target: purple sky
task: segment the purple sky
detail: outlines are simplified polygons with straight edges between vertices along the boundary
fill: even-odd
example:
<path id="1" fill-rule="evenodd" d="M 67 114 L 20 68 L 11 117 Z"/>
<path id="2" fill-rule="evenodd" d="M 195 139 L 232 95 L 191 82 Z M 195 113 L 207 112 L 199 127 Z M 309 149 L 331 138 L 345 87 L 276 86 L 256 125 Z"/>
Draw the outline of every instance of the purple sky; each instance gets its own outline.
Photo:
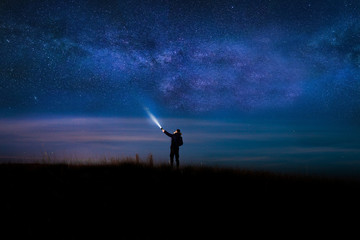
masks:
<path id="1" fill-rule="evenodd" d="M 0 2 L 0 158 L 4 161 L 20 158 L 41 158 L 46 154 L 53 159 L 78 159 L 134 156 L 137 152 L 143 160 L 151 152 L 159 163 L 167 161 L 169 152 L 169 141 L 147 117 L 143 107 L 147 107 L 158 117 L 169 132 L 179 128 L 184 132 L 184 145 L 181 149 L 181 162 L 195 164 L 216 164 L 222 166 L 252 167 L 277 171 L 322 172 L 350 175 L 360 169 L 360 123 L 360 0 L 354 0 L 255 0 L 148 0 L 82 0 L 72 1 L 50 0 L 26 1 L 6 0 Z"/>

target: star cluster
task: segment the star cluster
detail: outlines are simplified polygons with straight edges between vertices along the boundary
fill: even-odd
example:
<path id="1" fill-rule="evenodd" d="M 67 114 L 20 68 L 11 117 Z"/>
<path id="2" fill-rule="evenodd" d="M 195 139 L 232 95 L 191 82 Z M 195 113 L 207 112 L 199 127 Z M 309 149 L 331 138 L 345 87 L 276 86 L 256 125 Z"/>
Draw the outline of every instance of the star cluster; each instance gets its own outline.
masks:
<path id="1" fill-rule="evenodd" d="M 231 1 L 140 1 L 17 1 L 0 2 L 0 111 L 5 114 L 24 113 L 50 113 L 67 114 L 76 113 L 133 115 L 142 110 L 137 105 L 154 103 L 170 113 L 175 111 L 187 114 L 227 111 L 234 113 L 246 111 L 266 111 L 277 109 L 286 112 L 320 111 L 359 118 L 360 111 L 360 3 L 356 1 L 285 1 L 281 0 Z"/>

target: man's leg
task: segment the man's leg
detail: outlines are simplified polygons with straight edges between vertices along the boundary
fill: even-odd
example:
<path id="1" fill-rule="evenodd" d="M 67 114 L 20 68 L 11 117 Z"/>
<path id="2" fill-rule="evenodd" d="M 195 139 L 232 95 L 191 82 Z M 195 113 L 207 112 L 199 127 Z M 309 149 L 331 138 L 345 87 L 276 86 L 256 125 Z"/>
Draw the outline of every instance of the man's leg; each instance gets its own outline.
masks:
<path id="1" fill-rule="evenodd" d="M 176 149 L 175 149 L 174 153 L 176 160 L 176 167 L 179 168 L 179 148 L 178 148 Z"/>
<path id="2" fill-rule="evenodd" d="M 171 147 L 170 156 L 170 162 L 171 168 L 173 166 L 174 158 L 175 153 L 173 149 Z"/>

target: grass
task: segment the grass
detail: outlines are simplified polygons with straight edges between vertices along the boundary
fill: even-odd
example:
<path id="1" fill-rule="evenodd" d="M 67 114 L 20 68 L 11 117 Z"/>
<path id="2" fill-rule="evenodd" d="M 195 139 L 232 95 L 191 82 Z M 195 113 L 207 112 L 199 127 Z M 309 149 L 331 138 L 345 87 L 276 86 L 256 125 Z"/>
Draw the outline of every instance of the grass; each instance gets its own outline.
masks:
<path id="1" fill-rule="evenodd" d="M 265 172 L 236 169 L 193 166 L 184 166 L 177 170 L 165 165 L 155 165 L 150 157 L 146 163 L 136 159 L 105 161 L 100 164 L 82 163 L 71 164 L 67 163 L 45 164 L 0 164 L 0 187 L 2 195 L 1 202 L 5 212 L 1 216 L 12 226 L 23 229 L 22 233 L 32 236 L 42 233 L 66 239 L 74 232 L 81 233 L 86 232 L 91 234 L 95 232 L 103 234 L 105 229 L 124 231 L 127 225 L 142 225 L 173 224 L 168 221 L 186 219 L 187 224 L 208 221 L 222 221 L 228 214 L 248 219 L 285 214 L 289 211 L 297 216 L 317 212 L 327 213 L 331 204 L 331 213 L 341 213 L 344 208 L 357 205 L 360 183 L 348 181 L 299 176 L 284 175 Z"/>

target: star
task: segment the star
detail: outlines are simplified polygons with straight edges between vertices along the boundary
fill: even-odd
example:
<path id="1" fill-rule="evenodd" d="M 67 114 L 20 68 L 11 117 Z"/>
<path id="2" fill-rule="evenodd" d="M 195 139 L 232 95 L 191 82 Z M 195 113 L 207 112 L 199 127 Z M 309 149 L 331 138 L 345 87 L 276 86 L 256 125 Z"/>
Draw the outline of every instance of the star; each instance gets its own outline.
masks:
<path id="1" fill-rule="evenodd" d="M 6 111 L 8 106 L 20 107 L 24 112 L 42 111 L 50 108 L 60 113 L 86 111 L 90 114 L 95 114 L 99 111 L 112 114 L 119 109 L 133 115 L 139 101 L 152 101 L 167 111 L 191 115 L 224 111 L 239 115 L 245 111 L 269 111 L 282 108 L 285 112 L 306 108 L 304 104 L 315 101 L 324 105 L 324 109 L 332 103 L 339 106 L 337 112 L 347 112 L 344 117 L 360 110 L 355 94 L 345 94 L 358 88 L 359 64 L 358 44 L 354 37 L 358 35 L 359 24 L 355 7 L 353 13 L 341 10 L 342 3 L 333 3 L 341 9 L 336 13 L 326 9 L 321 1 L 306 1 L 305 6 L 322 13 L 315 18 L 300 6 L 290 9 L 284 0 L 275 4 L 271 1 L 262 1 L 261 9 L 250 1 L 243 1 L 241 9 L 236 1 L 226 5 L 211 0 L 206 5 L 192 4 L 188 1 L 170 1 L 162 6 L 145 4 L 136 0 L 128 6 L 126 2 L 110 1 L 106 4 L 70 3 L 66 5 L 61 1 L 50 4 L 42 1 L 24 6 L 9 3 L 0 17 L 1 22 L 0 29 L 3 41 L 0 57 L 1 63 L 0 93 L 3 99 L 0 103 L 0 110 Z M 25 107 L 22 103 L 21 96 L 32 96 L 33 100 Z M 337 90 L 331 89 L 330 82 L 337 85 Z M 37 92 L 43 93 L 39 102 Z M 356 6 L 360 4 L 348 1 Z M 12 14 L 15 10 L 20 14 Z"/>

